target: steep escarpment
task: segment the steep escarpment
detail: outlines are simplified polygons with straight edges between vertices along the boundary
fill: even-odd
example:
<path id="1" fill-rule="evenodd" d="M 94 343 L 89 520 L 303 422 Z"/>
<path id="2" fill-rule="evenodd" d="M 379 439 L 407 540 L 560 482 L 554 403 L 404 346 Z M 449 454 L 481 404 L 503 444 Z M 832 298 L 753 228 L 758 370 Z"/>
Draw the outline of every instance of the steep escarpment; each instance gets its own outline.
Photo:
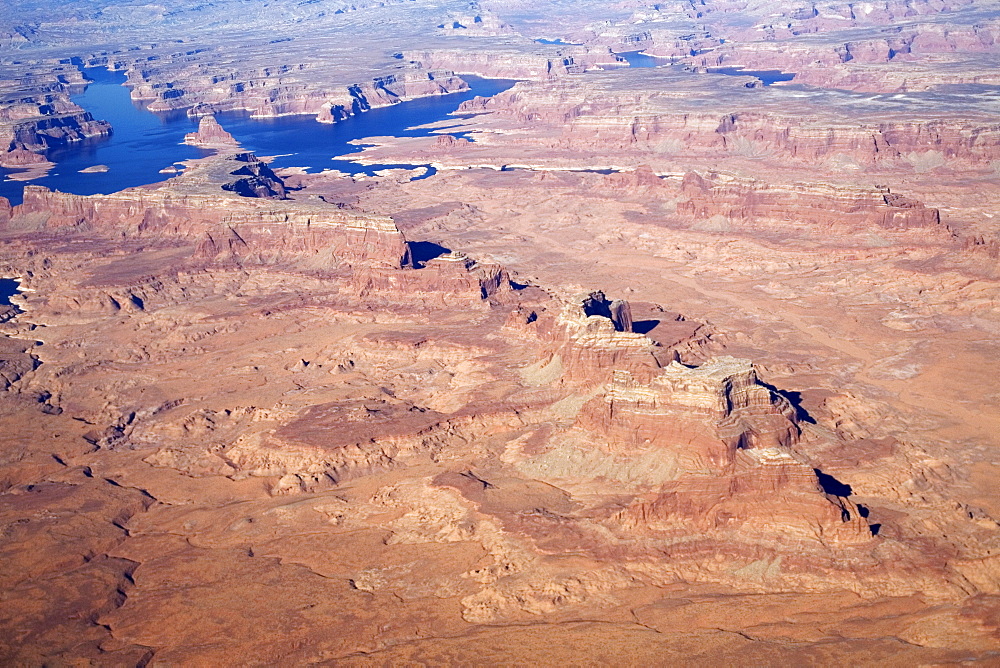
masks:
<path id="1" fill-rule="evenodd" d="M 528 80 L 545 80 L 597 69 L 613 69 L 627 66 L 627 62 L 606 49 L 575 46 L 562 47 L 554 55 L 551 49 L 527 48 L 523 45 L 496 44 L 476 51 L 461 49 L 429 49 L 406 51 L 402 53 L 403 58 L 427 69 L 449 69 L 460 73 L 473 74 L 486 77 Z"/>
<path id="2" fill-rule="evenodd" d="M 46 115 L 40 118 L 12 123 L 0 134 L 0 142 L 7 142 L 9 151 L 20 149 L 31 151 L 42 151 L 92 137 L 109 135 L 112 127 L 105 121 L 96 121 L 90 113 L 81 110 L 72 114 Z"/>
<path id="3" fill-rule="evenodd" d="M 191 58 L 176 55 L 146 63 L 125 58 L 117 66 L 126 69 L 133 99 L 143 101 L 151 111 L 187 110 L 190 115 L 214 114 L 223 111 L 242 110 L 260 118 L 302 114 L 315 115 L 318 122 L 333 123 L 369 109 L 387 106 L 406 100 L 467 90 L 468 84 L 447 70 L 394 65 L 390 70 L 366 80 L 356 81 L 334 73 L 332 81 L 324 78 L 327 73 L 313 64 L 300 62 L 260 67 L 251 62 L 234 61 L 228 71 L 220 72 L 218 67 L 192 65 Z"/>
<path id="4" fill-rule="evenodd" d="M 325 123 L 333 123 L 369 109 L 392 105 L 405 100 L 468 90 L 468 84 L 450 71 L 435 69 L 427 72 L 417 71 L 407 71 L 401 74 L 382 77 L 375 79 L 370 83 L 352 85 L 344 90 L 327 96 L 317 114 L 317 121 Z"/>
<path id="5" fill-rule="evenodd" d="M 748 43 L 736 41 L 713 45 L 696 53 L 681 54 L 680 60 L 698 68 L 741 67 L 750 70 L 778 70 L 795 74 L 793 82 L 838 89 L 872 92 L 898 92 L 930 90 L 948 84 L 974 84 L 997 85 L 994 63 L 997 52 L 998 25 L 996 19 L 970 15 L 971 21 L 955 16 L 935 20 L 917 19 L 895 30 L 855 31 L 846 39 L 835 31 L 820 31 L 788 41 L 773 40 Z"/>
<path id="6" fill-rule="evenodd" d="M 614 314 L 592 314 L 595 305 L 615 303 L 617 313 L 631 311 L 626 302 L 609 302 L 600 292 L 577 302 L 582 318 L 572 321 L 573 306 L 566 305 L 560 323 L 542 336 L 565 344 L 530 372 L 534 378 L 554 373 L 572 386 L 590 387 L 592 399 L 584 400 L 570 429 L 547 436 L 544 444 L 532 438 L 524 442 L 520 455 L 530 450 L 534 458 L 515 464 L 557 485 L 583 485 L 592 493 L 603 488 L 601 480 L 616 481 L 604 494 L 631 489 L 660 490 L 638 495 L 626 509 L 602 521 L 622 536 L 686 536 L 696 527 L 723 543 L 740 542 L 737 527 L 755 527 L 754 541 L 767 539 L 778 525 L 821 551 L 830 541 L 857 546 L 871 543 L 873 533 L 851 502 L 827 495 L 809 461 L 796 450 L 801 433 L 797 413 L 788 400 L 760 381 L 750 361 L 712 356 L 710 339 L 701 333 L 707 361 L 685 365 L 675 360 L 660 364 L 670 350 L 650 338 L 617 328 Z M 578 530 L 585 535 L 597 529 L 582 523 Z M 788 521 L 775 521 L 776 516 L 788 511 Z M 599 550 L 597 545 L 581 539 L 588 549 Z M 544 315 L 533 322 L 544 323 Z"/>
<path id="7" fill-rule="evenodd" d="M 5 65 L 0 80 L 0 162 L 7 167 L 18 167 L 45 160 L 38 156 L 32 159 L 31 155 L 88 138 L 108 135 L 111 131 L 110 123 L 98 120 L 70 100 L 70 93 L 87 83 L 83 75 L 75 66 L 53 61 L 40 61 Z"/>
<path id="8" fill-rule="evenodd" d="M 916 200 L 890 191 L 887 187 L 869 189 L 803 184 L 768 184 L 721 174 L 708 174 L 706 178 L 692 171 L 684 175 L 680 185 L 681 197 L 676 209 L 679 215 L 692 220 L 708 220 L 720 215 L 733 225 L 745 224 L 758 227 L 777 221 L 794 221 L 798 224 L 818 228 L 907 230 L 913 228 L 923 228 L 945 241 L 950 235 L 941 223 L 940 212 Z"/>
<path id="9" fill-rule="evenodd" d="M 985 112 L 976 119 L 968 108 L 959 120 L 937 116 L 916 120 L 906 113 L 907 99 L 891 102 L 889 114 L 884 109 L 874 114 L 870 106 L 855 96 L 827 92 L 793 93 L 784 90 L 747 88 L 739 77 L 707 74 L 699 78 L 659 70 L 651 77 L 657 82 L 653 91 L 630 89 L 628 76 L 590 75 L 582 87 L 560 80 L 544 83 L 524 83 L 491 99 L 466 102 L 463 110 L 492 112 L 499 127 L 531 124 L 531 141 L 559 153 L 601 146 L 607 157 L 631 147 L 640 147 L 653 154 L 684 149 L 686 156 L 737 156 L 781 159 L 807 163 L 834 158 L 872 165 L 898 161 L 905 155 L 937 150 L 946 159 L 984 165 L 1000 156 L 1000 128 Z M 493 142 L 519 148 L 530 141 L 519 134 L 508 139 L 491 138 Z M 707 102 L 717 92 L 723 86 L 730 95 L 723 107 Z M 490 116 L 476 120 L 481 126 L 488 125 Z"/>
<path id="10" fill-rule="evenodd" d="M 226 196 L 220 188 L 219 194 L 177 193 L 164 189 L 138 189 L 109 195 L 79 196 L 55 192 L 36 186 L 27 186 L 23 204 L 14 208 L 8 226 L 14 230 L 40 230 L 70 233 L 81 230 L 140 239 L 153 239 L 199 245 L 196 257 L 222 262 L 278 263 L 285 261 L 308 264 L 316 269 L 332 269 L 341 262 L 370 261 L 400 265 L 408 262 L 408 250 L 405 241 L 390 219 L 349 213 L 326 205 L 294 210 L 272 204 L 266 199 Z"/>
<path id="11" fill-rule="evenodd" d="M 606 433 L 611 447 L 638 448 L 644 445 L 664 446 L 673 442 L 685 442 L 690 470 L 699 470 L 709 466 L 725 469 L 733 464 L 736 452 L 741 449 L 789 448 L 797 443 L 799 432 L 795 411 L 784 398 L 765 387 L 748 361 L 731 358 L 713 358 L 710 362 L 691 368 L 673 361 L 646 383 L 639 382 L 627 370 L 617 370 L 605 396 L 589 404 L 580 416 L 584 426 Z M 714 422 L 713 428 L 707 430 L 703 424 Z"/>

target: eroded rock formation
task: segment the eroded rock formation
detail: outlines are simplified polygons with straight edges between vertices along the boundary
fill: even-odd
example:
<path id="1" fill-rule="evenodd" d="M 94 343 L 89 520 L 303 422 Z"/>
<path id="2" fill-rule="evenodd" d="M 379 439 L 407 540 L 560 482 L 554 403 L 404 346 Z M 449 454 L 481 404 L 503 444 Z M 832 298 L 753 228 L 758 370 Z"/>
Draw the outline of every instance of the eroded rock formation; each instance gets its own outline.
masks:
<path id="1" fill-rule="evenodd" d="M 399 266 L 408 262 L 409 252 L 404 239 L 390 219 L 347 212 L 330 206 L 315 206 L 290 211 L 259 197 L 226 196 L 220 188 L 217 192 L 178 192 L 172 189 L 138 189 L 110 195 L 80 196 L 54 192 L 40 186 L 26 186 L 23 204 L 13 208 L 7 227 L 20 231 L 37 230 L 49 233 L 69 233 L 90 230 L 137 239 L 182 240 L 199 245 L 196 257 L 226 263 L 275 263 L 288 262 L 310 266 L 317 270 L 332 269 L 340 264 L 368 260 Z"/>
<path id="2" fill-rule="evenodd" d="M 185 135 L 185 142 L 194 145 L 205 148 L 223 148 L 238 147 L 238 143 L 232 135 L 226 131 L 218 122 L 213 115 L 207 115 L 200 118 L 198 131 Z"/>

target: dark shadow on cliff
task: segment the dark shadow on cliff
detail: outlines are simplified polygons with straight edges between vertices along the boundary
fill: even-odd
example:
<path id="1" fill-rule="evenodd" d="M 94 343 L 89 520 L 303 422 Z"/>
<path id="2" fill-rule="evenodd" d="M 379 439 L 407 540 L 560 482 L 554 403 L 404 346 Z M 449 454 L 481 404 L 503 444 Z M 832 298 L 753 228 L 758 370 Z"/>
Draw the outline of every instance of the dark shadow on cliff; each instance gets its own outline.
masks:
<path id="1" fill-rule="evenodd" d="M 435 243 L 426 241 L 409 241 L 408 244 L 413 262 L 415 267 L 419 268 L 425 266 L 426 262 L 451 252 L 450 249 Z"/>
<path id="2" fill-rule="evenodd" d="M 841 482 L 831 475 L 824 473 L 818 469 L 813 469 L 816 475 L 821 487 L 825 493 L 835 496 L 842 497 L 850 497 L 853 491 L 851 486 Z"/>
<path id="3" fill-rule="evenodd" d="M 644 320 L 633 322 L 632 327 L 632 331 L 635 333 L 644 335 L 650 332 L 660 324 L 660 320 L 650 319 L 652 320 Z"/>
<path id="4" fill-rule="evenodd" d="M 771 391 L 785 398 L 791 405 L 795 409 L 797 420 L 811 424 L 816 424 L 816 421 L 801 404 L 802 400 L 802 393 L 797 391 L 782 390 L 766 382 L 761 381 L 762 385 Z"/>

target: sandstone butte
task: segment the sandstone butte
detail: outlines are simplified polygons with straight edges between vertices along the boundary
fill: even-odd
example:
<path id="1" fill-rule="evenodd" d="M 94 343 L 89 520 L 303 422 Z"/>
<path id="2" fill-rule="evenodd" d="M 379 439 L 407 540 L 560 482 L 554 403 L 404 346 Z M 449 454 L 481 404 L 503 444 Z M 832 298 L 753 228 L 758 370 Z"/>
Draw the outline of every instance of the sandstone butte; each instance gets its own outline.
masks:
<path id="1" fill-rule="evenodd" d="M 26 184 L 19 205 L 0 197 L 0 278 L 17 278 L 20 291 L 0 307 L 0 660 L 9 665 L 944 665 L 1000 662 L 1000 349 L 1000 127 L 995 114 L 1000 37 L 995 3 L 979 0 L 794 3 L 718 0 L 698 2 L 281 0 L 249 6 L 234 0 L 147 5 L 17 0 L 0 17 L 0 167 Z M 87 82 L 80 66 L 121 70 L 137 105 L 200 118 L 186 142 L 214 150 L 166 181 L 101 195 L 78 195 L 31 183 L 65 150 L 99 141 L 115 129 L 72 100 Z M 240 110 L 259 118 L 303 115 L 327 124 L 415 98 L 468 90 L 468 75 L 519 80 L 503 94 L 471 100 L 428 136 L 370 138 L 349 159 L 373 165 L 433 165 L 427 179 L 385 169 L 372 178 L 285 167 L 241 147 L 214 114 Z M 666 67 L 629 67 L 640 50 Z"/>
<path id="2" fill-rule="evenodd" d="M 185 143 L 205 148 L 232 148 L 240 146 L 236 139 L 220 125 L 213 115 L 201 116 L 197 131 L 185 135 Z"/>

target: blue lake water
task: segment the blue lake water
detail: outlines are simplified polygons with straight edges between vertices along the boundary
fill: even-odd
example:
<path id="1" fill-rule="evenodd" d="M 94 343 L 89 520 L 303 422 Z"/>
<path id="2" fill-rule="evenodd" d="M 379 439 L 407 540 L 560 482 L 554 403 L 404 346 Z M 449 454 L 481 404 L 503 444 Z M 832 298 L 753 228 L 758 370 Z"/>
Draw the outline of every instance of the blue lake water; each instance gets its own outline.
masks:
<path id="1" fill-rule="evenodd" d="M 19 292 L 19 282 L 14 279 L 0 278 L 0 305 L 11 305 L 10 298 Z"/>
<path id="2" fill-rule="evenodd" d="M 98 119 L 110 121 L 114 131 L 110 137 L 93 138 L 48 151 L 45 156 L 56 165 L 47 176 L 30 181 L 0 180 L 0 195 L 17 204 L 21 202 L 23 185 L 31 183 L 75 194 L 106 194 L 126 188 L 162 181 L 170 176 L 159 172 L 177 162 L 207 155 L 207 151 L 182 144 L 184 134 L 197 129 L 197 119 L 189 118 L 185 113 L 157 114 L 132 101 L 125 86 L 125 74 L 100 68 L 86 68 L 84 73 L 95 82 L 71 99 Z M 372 136 L 430 136 L 429 130 L 407 130 L 412 126 L 443 120 L 463 102 L 477 96 L 493 96 L 516 83 L 510 80 L 490 80 L 466 75 L 471 91 L 414 100 L 360 114 L 336 124 L 319 124 L 310 115 L 290 116 L 274 119 L 252 119 L 246 113 L 231 112 L 218 115 L 219 122 L 247 149 L 262 155 L 282 155 L 271 164 L 275 167 L 292 166 L 306 167 L 311 171 L 334 169 L 350 173 L 369 173 L 392 165 L 363 166 L 347 161 L 332 161 L 331 157 L 361 150 L 347 142 Z M 78 173 L 83 169 L 97 165 L 107 165 L 108 172 Z"/>
<path id="3" fill-rule="evenodd" d="M 271 163 L 272 167 L 307 167 L 312 171 L 332 169 L 354 174 L 361 173 L 369 174 L 388 167 L 412 167 L 412 165 L 362 165 L 344 160 L 332 160 L 331 157 L 362 151 L 363 147 L 348 142 L 374 136 L 417 137 L 434 135 L 431 130 L 410 128 L 444 120 L 460 120 L 449 116 L 463 102 L 478 96 L 489 97 L 504 91 L 514 85 L 514 80 L 486 79 L 468 75 L 461 75 L 470 85 L 471 91 L 417 99 L 368 111 L 334 124 L 321 124 L 314 121 L 312 116 L 292 116 L 270 119 L 255 119 L 243 112 L 229 112 L 216 115 L 219 121 L 246 149 L 261 155 L 280 156 Z M 462 132 L 454 132 L 454 136 L 462 136 Z"/>
<path id="4" fill-rule="evenodd" d="M 94 118 L 109 121 L 114 129 L 110 137 L 92 138 L 47 151 L 46 158 L 57 164 L 47 176 L 28 182 L 0 180 L 0 195 L 8 198 L 15 204 L 20 203 L 22 187 L 29 183 L 78 194 L 110 193 L 126 188 L 160 181 L 166 178 L 159 170 L 169 166 L 174 162 L 206 155 L 206 151 L 180 144 L 185 134 L 196 128 L 198 122 L 182 114 L 160 115 L 149 112 L 131 100 L 128 89 L 121 85 L 125 80 L 124 74 L 96 68 L 84 69 L 87 76 L 95 81 L 82 93 L 70 96 L 73 101 L 93 114 Z M 96 165 L 107 165 L 108 172 L 80 174 L 79 170 Z"/>
<path id="5" fill-rule="evenodd" d="M 662 66 L 668 63 L 668 59 L 655 58 L 651 56 L 643 54 L 638 51 L 616 53 L 628 61 L 631 68 L 650 68 Z"/>
<path id="6" fill-rule="evenodd" d="M 786 81 L 790 81 L 795 77 L 794 73 L 785 73 L 778 70 L 745 70 L 740 68 L 730 67 L 724 67 L 722 68 L 711 68 L 707 71 L 711 73 L 735 76 L 752 76 L 761 80 L 765 86 L 771 85 L 777 82 Z"/>

